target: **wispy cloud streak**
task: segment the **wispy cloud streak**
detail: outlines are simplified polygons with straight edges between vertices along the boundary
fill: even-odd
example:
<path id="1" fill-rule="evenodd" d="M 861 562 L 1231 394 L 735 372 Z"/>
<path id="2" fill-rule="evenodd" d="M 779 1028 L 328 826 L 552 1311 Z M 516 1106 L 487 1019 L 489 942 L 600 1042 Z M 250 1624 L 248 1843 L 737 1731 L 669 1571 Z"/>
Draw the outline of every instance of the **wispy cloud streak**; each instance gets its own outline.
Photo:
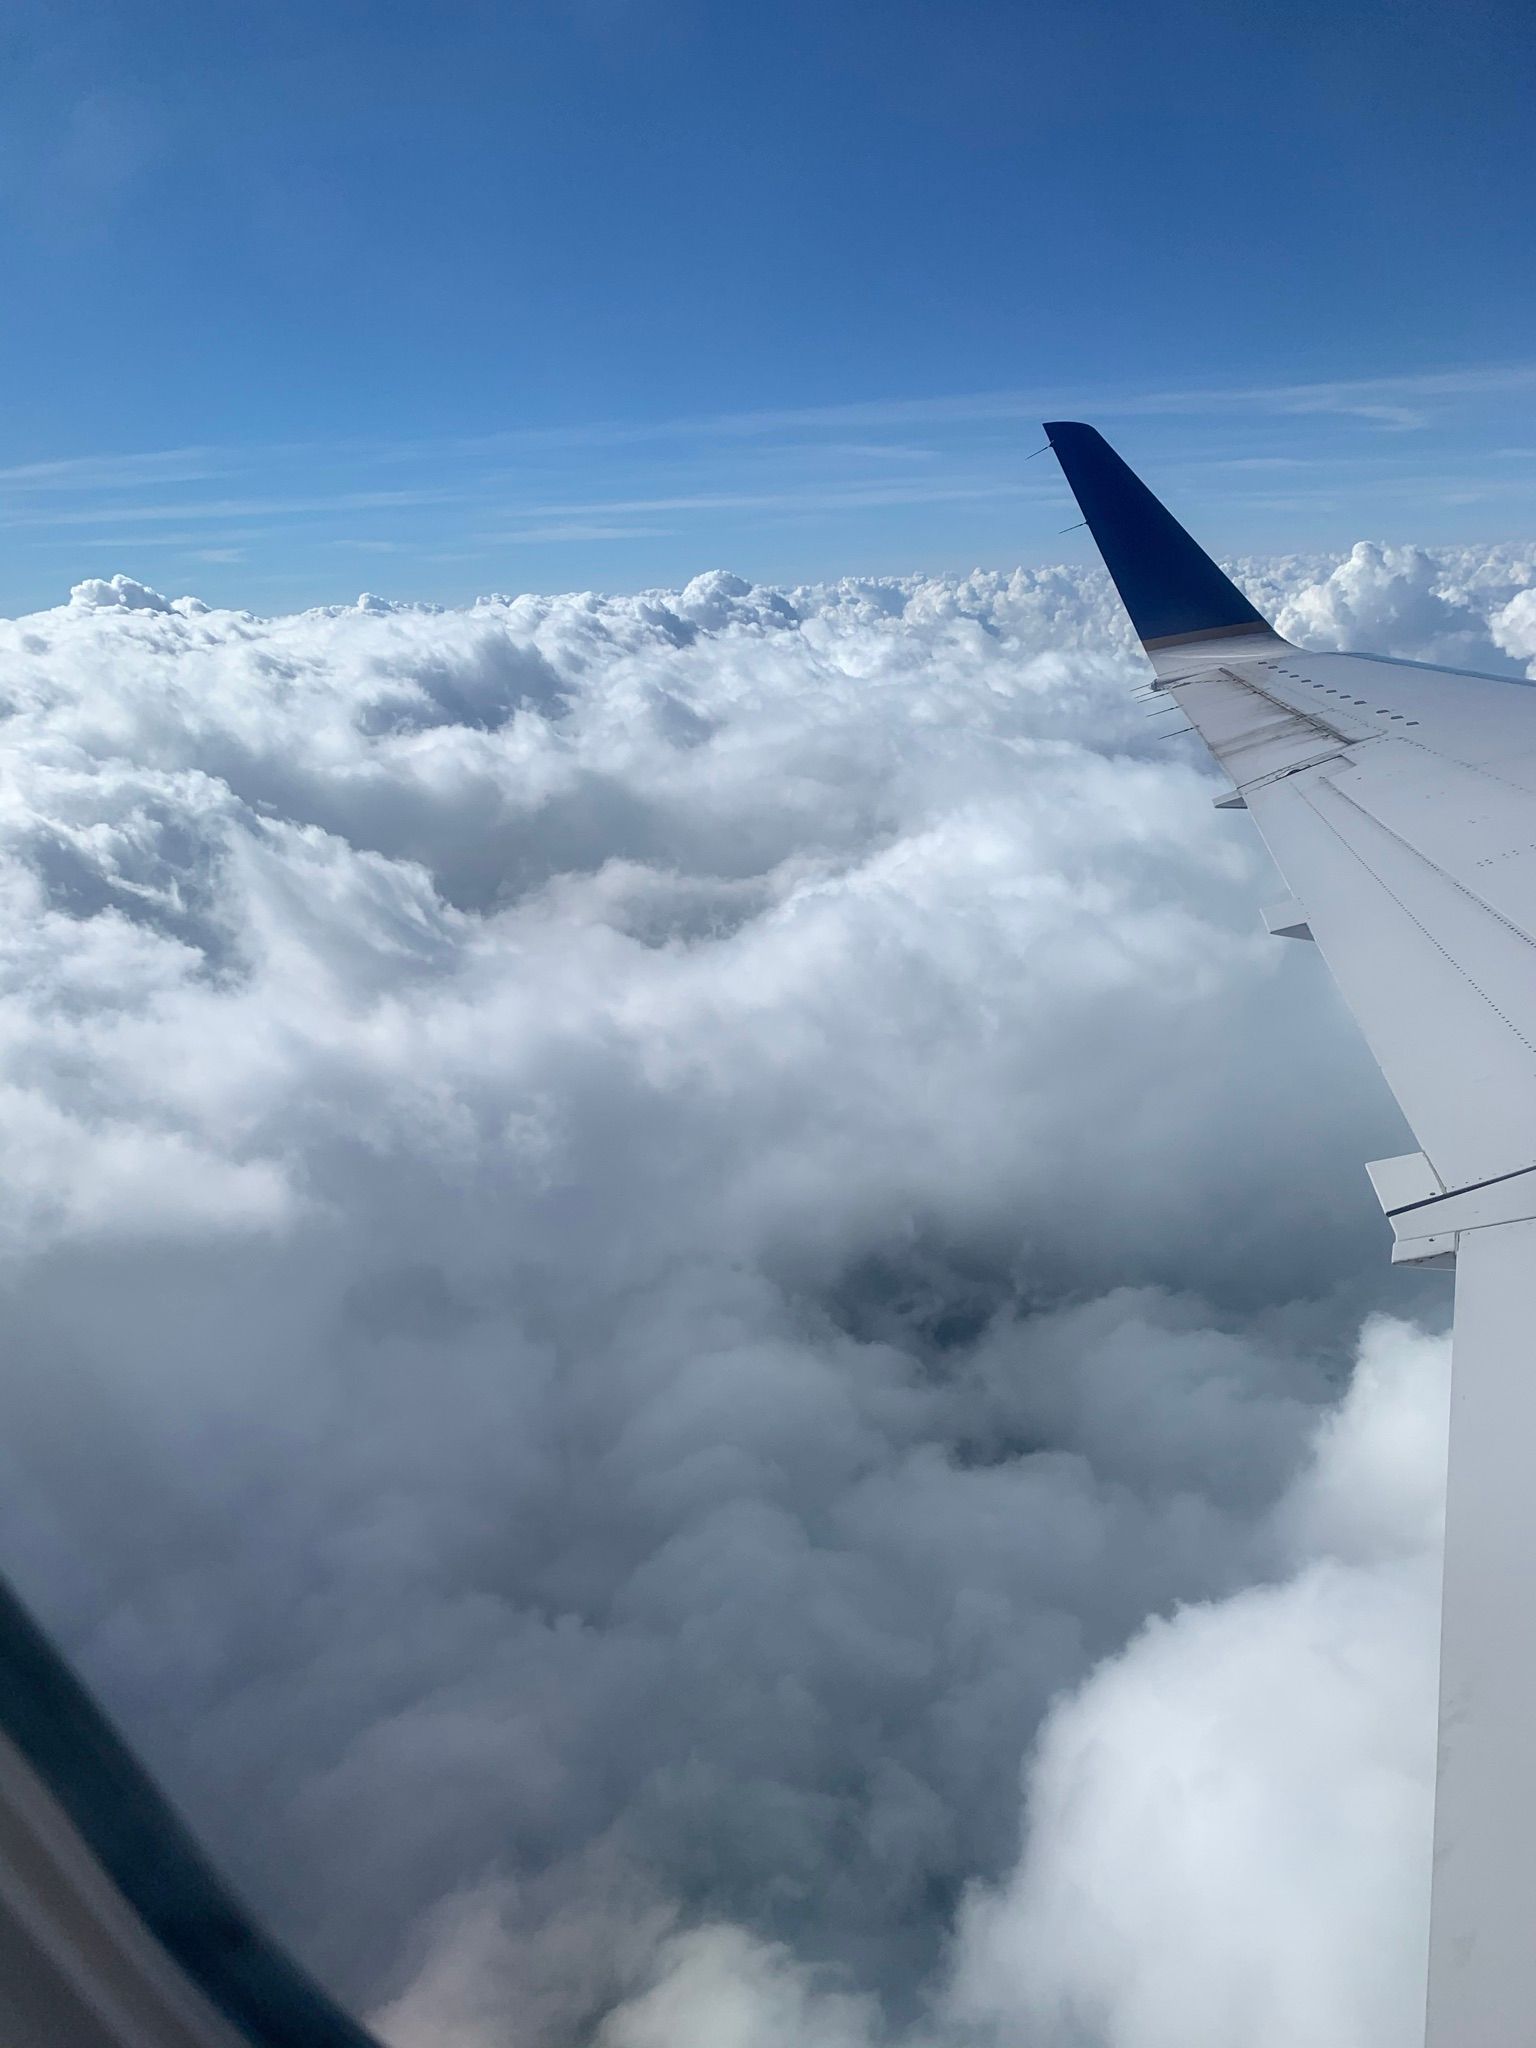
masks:
<path id="1" fill-rule="evenodd" d="M 1064 494 L 1049 462 L 1024 471 L 1042 417 L 1075 415 L 1103 421 L 1193 516 L 1214 514 L 1213 537 L 1231 547 L 1337 546 L 1363 535 L 1401 540 L 1438 507 L 1443 541 L 1492 537 L 1470 528 L 1471 506 L 1496 503 L 1506 533 L 1536 526 L 1536 484 L 1491 497 L 1477 470 L 1498 460 L 1509 475 L 1510 420 L 1536 389 L 1536 364 L 1517 361 L 1368 377 L 1221 385 L 993 389 L 631 420 L 513 421 L 464 435 L 370 437 L 42 457 L 0 470 L 0 529 L 31 539 L 19 569 L 0 571 L 0 606 L 47 603 L 86 570 L 132 569 L 139 550 L 187 558 L 186 577 L 218 592 L 207 557 L 232 544 L 231 525 L 263 529 L 248 572 L 287 587 L 294 604 L 341 596 L 330 579 L 347 549 L 392 557 L 413 594 L 454 600 L 474 593 L 445 572 L 502 547 L 567 550 L 557 575 L 611 589 L 680 580 L 719 560 L 791 582 L 837 572 L 1059 558 Z M 36 564 L 57 561 L 54 580 L 39 582 Z"/>

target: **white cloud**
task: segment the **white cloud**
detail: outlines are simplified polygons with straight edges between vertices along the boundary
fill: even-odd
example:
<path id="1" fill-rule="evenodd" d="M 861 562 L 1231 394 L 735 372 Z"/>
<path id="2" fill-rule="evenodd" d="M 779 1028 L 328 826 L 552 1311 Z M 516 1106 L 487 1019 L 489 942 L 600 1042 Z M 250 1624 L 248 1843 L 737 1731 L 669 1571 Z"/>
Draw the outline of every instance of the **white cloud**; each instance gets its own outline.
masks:
<path id="1" fill-rule="evenodd" d="M 1347 1608 L 1388 1669 L 1408 1606 L 1403 1469 L 1374 1408 L 1327 1440 L 1365 1474 L 1354 1522 L 1309 1450 L 1373 1306 L 1441 1298 L 1389 1271 L 1359 1162 L 1402 1147 L 1395 1114 L 1311 959 L 1262 937 L 1263 860 L 1185 747 L 1159 744 L 1130 694 L 1140 672 L 1102 578 L 1067 568 L 772 592 L 720 573 L 631 599 L 518 596 L 449 611 L 370 600 L 274 620 L 171 600 L 120 577 L 0 629 L 7 746 L 0 775 L 1 1274 L 11 1341 L 0 1445 L 0 1552 L 265 1911 L 357 2005 L 386 2011 L 401 2042 L 633 2047 L 701 2012 L 718 2038 L 909 2036 L 932 2006 L 966 1888 L 1015 1899 L 1018 1770 L 1050 1705 L 1137 1639 L 1050 1727 L 1069 1763 L 1073 1721 L 1135 1698 L 1147 1658 L 1211 1670 L 1230 1692 L 1233 1766 L 1262 1781 L 1268 1740 L 1252 1675 L 1296 1649 L 1299 1688 L 1326 1687 L 1328 1632 Z M 1510 550 L 1382 570 L 1499 632 L 1531 563 Z M 1331 563 L 1251 565 L 1256 589 L 1352 631 L 1369 610 Z M 1344 1788 L 1372 1714 L 1361 1705 L 1326 1770 Z M 1190 1733 L 1172 1705 L 1157 1729 L 1175 1761 Z"/>
<path id="2" fill-rule="evenodd" d="M 1492 617 L 1491 630 L 1495 642 L 1503 653 L 1527 663 L 1527 674 L 1536 676 L 1536 590 L 1527 588 L 1521 590 Z"/>
<path id="3" fill-rule="evenodd" d="M 134 579 L 118 574 L 109 579 L 86 579 L 72 589 L 70 599 L 71 604 L 82 609 L 93 610 L 114 608 L 160 612 L 175 610 L 172 601 Z"/>
<path id="4" fill-rule="evenodd" d="M 873 2000 L 849 1991 L 845 1972 L 816 1967 L 738 1926 L 709 1924 L 680 1933 L 653 1924 L 640 1987 L 608 2013 L 600 2048 L 877 2048 L 963 2048 L 1027 2038 L 1042 2048 L 1221 2048 L 1238 2039 L 1261 2048 L 1411 2048 L 1421 2038 L 1434 1737 L 1434 1649 L 1449 1345 L 1381 1317 L 1368 1323 L 1349 1395 L 1318 1426 L 1310 1456 L 1268 1520 L 1275 1574 L 1270 1582 L 1153 1622 L 1048 1716 L 1026 1777 L 1026 1852 L 1007 1882 L 974 1891 L 961 1908 L 953 1974 L 923 2014 L 893 2031 Z M 460 1906 L 413 1993 L 413 2007 L 380 2016 L 397 2048 L 502 2048 L 519 2038 L 511 1961 L 518 1953 L 483 1896 Z"/>
<path id="5" fill-rule="evenodd" d="M 661 1970 L 653 1986 L 612 2013 L 600 2031 L 600 2048 L 781 2048 L 789 2042 L 815 2042 L 819 2048 L 867 2048 L 876 2019 L 872 2000 L 825 1988 L 783 1949 L 776 1949 L 733 1927 L 707 1927 L 672 1939 L 660 1952 Z"/>
<path id="6" fill-rule="evenodd" d="M 1468 566 L 1465 553 L 1361 543 L 1323 579 L 1297 590 L 1275 618 L 1278 629 L 1303 645 L 1332 649 L 1359 649 L 1406 658 L 1506 671 L 1508 651 L 1482 592 L 1463 586 L 1457 574 Z"/>
<path id="7" fill-rule="evenodd" d="M 1295 1576 L 1155 1622 L 1047 1720 L 1027 1784 L 1030 1837 L 1023 1863 L 1006 1886 L 973 1899 L 964 1917 L 955 2000 L 963 2015 L 1014 2039 L 1022 2023 L 1042 2046 L 1090 2041 L 1112 2048 L 1219 2048 L 1238 2039 L 1257 2048 L 1412 2048 L 1422 2037 L 1433 1758 L 1440 1493 L 1444 1468 L 1449 1345 L 1380 1321 L 1367 1328 L 1359 1370 L 1341 1411 L 1322 1427 L 1314 1461 L 1276 1514 L 1277 1531 L 1299 1550 Z"/>

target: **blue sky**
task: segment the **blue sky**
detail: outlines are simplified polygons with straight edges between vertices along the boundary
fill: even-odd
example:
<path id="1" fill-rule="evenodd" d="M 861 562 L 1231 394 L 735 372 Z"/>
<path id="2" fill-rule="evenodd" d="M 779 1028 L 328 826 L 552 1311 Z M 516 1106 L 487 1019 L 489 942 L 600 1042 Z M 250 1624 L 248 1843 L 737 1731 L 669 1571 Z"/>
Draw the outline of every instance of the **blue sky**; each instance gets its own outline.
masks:
<path id="1" fill-rule="evenodd" d="M 718 0 L 536 0 L 516 5 L 23 4 L 0 27 L 0 258 L 7 287 L 0 351 L 0 607 L 56 602 L 75 579 L 118 571 L 259 611 L 380 592 L 454 601 L 484 590 L 670 584 L 716 564 L 768 581 L 1069 558 L 1084 545 L 1049 457 L 1026 466 L 1043 413 L 1095 418 L 1218 548 L 1305 548 L 1374 539 L 1492 539 L 1536 530 L 1536 283 L 1529 257 L 1535 27 L 1526 4 L 1138 4 L 718 4 Z"/>

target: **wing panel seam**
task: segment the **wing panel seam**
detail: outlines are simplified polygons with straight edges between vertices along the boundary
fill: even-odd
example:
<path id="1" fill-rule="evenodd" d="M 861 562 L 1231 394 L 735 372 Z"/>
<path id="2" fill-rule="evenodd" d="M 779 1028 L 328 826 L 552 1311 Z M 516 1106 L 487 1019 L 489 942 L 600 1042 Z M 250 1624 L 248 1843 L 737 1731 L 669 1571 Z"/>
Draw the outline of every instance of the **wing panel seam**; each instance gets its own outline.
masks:
<path id="1" fill-rule="evenodd" d="M 1536 947 L 1536 936 L 1490 904 L 1447 869 L 1331 780 L 1327 785 L 1336 796 L 1396 843 L 1421 861 L 1472 904 L 1499 923 L 1528 946 Z"/>
<path id="2" fill-rule="evenodd" d="M 1403 913 L 1428 942 L 1499 1019 L 1527 1052 L 1536 1055 L 1536 1047 L 1512 1021 L 1503 1010 L 1375 869 L 1371 867 L 1315 803 L 1304 789 L 1301 793 L 1311 813 L 1344 850 Z"/>

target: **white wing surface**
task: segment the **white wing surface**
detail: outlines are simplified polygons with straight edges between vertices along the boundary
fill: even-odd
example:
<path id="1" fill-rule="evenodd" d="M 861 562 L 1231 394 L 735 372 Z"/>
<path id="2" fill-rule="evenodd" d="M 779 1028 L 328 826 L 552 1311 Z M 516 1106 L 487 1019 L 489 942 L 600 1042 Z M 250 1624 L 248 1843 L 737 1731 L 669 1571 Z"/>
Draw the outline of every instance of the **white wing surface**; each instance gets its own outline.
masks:
<path id="1" fill-rule="evenodd" d="M 1315 939 L 1416 1137 L 1420 1151 L 1369 1168 L 1394 1232 L 1393 1261 L 1455 1265 L 1456 1300 L 1427 2040 L 1430 2048 L 1511 2048 L 1536 2041 L 1536 1493 L 1530 1456 L 1536 1433 L 1536 690 L 1524 684 L 1365 655 L 1312 654 L 1281 640 L 1090 426 L 1053 422 L 1046 430 L 1156 671 L 1155 689 L 1179 705 L 1230 779 L 1292 893 L 1265 916 L 1273 932 Z"/>

